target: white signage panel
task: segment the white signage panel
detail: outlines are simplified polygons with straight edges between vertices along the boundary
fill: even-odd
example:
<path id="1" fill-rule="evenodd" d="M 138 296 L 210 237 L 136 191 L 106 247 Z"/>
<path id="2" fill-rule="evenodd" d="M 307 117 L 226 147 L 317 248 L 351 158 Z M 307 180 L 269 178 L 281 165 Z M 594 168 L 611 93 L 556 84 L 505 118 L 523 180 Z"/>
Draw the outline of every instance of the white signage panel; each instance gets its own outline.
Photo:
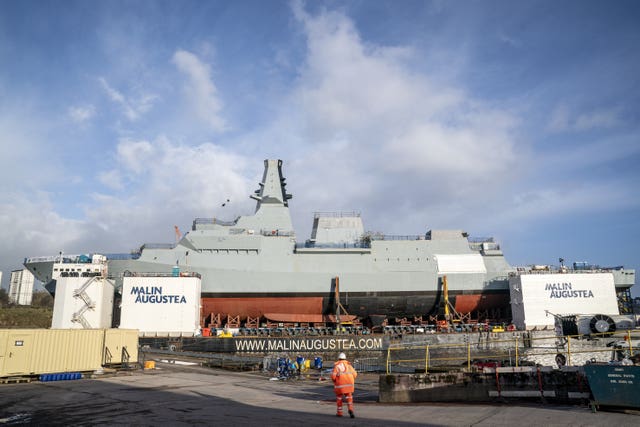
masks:
<path id="1" fill-rule="evenodd" d="M 200 307 L 201 279 L 197 277 L 135 277 L 124 277 L 123 285 L 120 328 L 133 329 L 138 329 L 142 335 L 179 335 L 190 336 L 196 334 L 200 326 Z"/>
<path id="2" fill-rule="evenodd" d="M 518 327 L 553 326 L 555 322 L 554 315 L 561 316 L 579 314 L 598 314 L 615 315 L 619 314 L 618 305 L 612 273 L 584 273 L 582 274 L 532 274 L 520 275 L 514 280 L 510 280 L 512 307 L 515 322 Z"/>

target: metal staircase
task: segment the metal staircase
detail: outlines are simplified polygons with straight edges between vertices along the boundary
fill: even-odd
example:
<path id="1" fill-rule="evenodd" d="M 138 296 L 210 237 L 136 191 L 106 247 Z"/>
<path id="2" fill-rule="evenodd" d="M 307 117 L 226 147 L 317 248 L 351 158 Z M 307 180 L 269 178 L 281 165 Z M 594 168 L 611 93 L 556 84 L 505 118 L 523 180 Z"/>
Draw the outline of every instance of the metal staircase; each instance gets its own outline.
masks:
<path id="1" fill-rule="evenodd" d="M 80 323 L 84 329 L 91 329 L 91 325 L 88 322 L 83 315 L 87 310 L 95 310 L 95 302 L 92 301 L 86 292 L 88 288 L 98 277 L 91 277 L 78 289 L 74 291 L 73 297 L 82 300 L 84 304 L 81 309 L 75 312 L 72 316 L 71 322 L 75 322 Z"/>

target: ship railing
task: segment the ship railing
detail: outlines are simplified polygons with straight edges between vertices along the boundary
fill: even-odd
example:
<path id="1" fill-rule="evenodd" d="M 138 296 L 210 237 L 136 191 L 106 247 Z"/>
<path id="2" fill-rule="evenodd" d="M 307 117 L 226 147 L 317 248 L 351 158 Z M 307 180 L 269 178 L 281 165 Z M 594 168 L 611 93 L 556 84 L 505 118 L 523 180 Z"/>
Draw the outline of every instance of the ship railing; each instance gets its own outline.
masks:
<path id="1" fill-rule="evenodd" d="M 369 236 L 371 240 L 397 241 L 404 241 L 421 240 L 425 240 L 425 235 L 383 235 L 373 234 Z"/>
<path id="2" fill-rule="evenodd" d="M 290 230 L 288 231 L 276 229 L 275 230 L 267 229 L 260 229 L 260 234 L 264 236 L 274 237 L 279 236 L 283 236 L 288 237 L 295 236 L 295 232 Z"/>
<path id="3" fill-rule="evenodd" d="M 470 237 L 472 236 L 468 237 L 468 241 L 471 243 L 495 243 L 494 238 L 492 237 Z"/>
<path id="4" fill-rule="evenodd" d="M 323 248 L 332 249 L 336 248 L 353 249 L 369 249 L 371 244 L 367 242 L 345 243 L 320 243 L 320 244 L 308 241 L 303 243 L 299 242 L 296 242 L 295 247 L 296 249 L 307 248 L 314 248 L 325 249 Z"/>
<path id="5" fill-rule="evenodd" d="M 224 226 L 233 226 L 237 224 L 238 218 L 234 220 L 230 221 L 226 221 L 215 218 L 195 218 L 193 222 L 192 230 L 196 230 L 196 226 L 201 224 L 206 225 L 215 225 L 213 224 Z"/>
<path id="6" fill-rule="evenodd" d="M 314 219 L 323 218 L 340 218 L 355 217 L 359 217 L 361 216 L 360 212 L 354 211 L 347 211 L 343 212 L 314 212 Z"/>
<path id="7" fill-rule="evenodd" d="M 141 246 L 140 251 L 141 252 L 145 249 L 174 249 L 176 246 L 176 244 L 170 243 L 146 243 Z"/>
<path id="8" fill-rule="evenodd" d="M 500 246 L 498 243 L 492 242 L 469 242 L 469 245 L 470 249 L 478 251 L 485 250 L 500 250 Z"/>
<path id="9" fill-rule="evenodd" d="M 138 252 L 132 252 L 130 253 L 122 253 L 104 254 L 108 261 L 109 260 L 134 260 L 139 258 L 141 254 Z"/>
<path id="10" fill-rule="evenodd" d="M 549 268 L 518 267 L 517 267 L 515 271 L 509 273 L 509 277 L 515 277 L 521 275 L 549 274 L 553 273 L 570 274 L 588 274 L 607 273 L 618 270 L 604 269 L 602 268 L 586 270 L 584 269 L 572 269 L 565 267 L 564 268 L 556 266 L 545 266 Z"/>
<path id="11" fill-rule="evenodd" d="M 51 262 L 61 262 L 61 255 L 54 255 L 56 256 L 51 256 L 33 257 L 25 258 L 24 263 Z M 62 263 L 74 263 L 76 258 L 80 256 L 80 254 L 76 255 L 66 255 L 62 256 Z"/>
<path id="12" fill-rule="evenodd" d="M 123 272 L 123 277 L 194 277 L 201 278 L 200 274 L 196 272 L 183 272 L 173 273 L 175 272 L 168 273 L 146 272 L 132 272 L 127 270 Z"/>

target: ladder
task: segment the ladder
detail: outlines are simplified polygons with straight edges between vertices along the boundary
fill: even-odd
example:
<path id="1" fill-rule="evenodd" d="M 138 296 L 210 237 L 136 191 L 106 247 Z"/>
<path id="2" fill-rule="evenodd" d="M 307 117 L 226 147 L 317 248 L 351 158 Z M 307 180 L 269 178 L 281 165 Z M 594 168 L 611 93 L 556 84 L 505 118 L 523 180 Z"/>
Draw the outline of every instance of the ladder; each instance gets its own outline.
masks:
<path id="1" fill-rule="evenodd" d="M 92 301 L 86 292 L 88 288 L 96 279 L 96 277 L 92 277 L 85 282 L 80 288 L 74 290 L 73 297 L 81 300 L 84 304 L 81 308 L 72 315 L 71 321 L 74 322 L 80 323 L 84 329 L 91 329 L 91 325 L 89 323 L 84 317 L 83 315 L 86 311 L 95 309 L 95 302 Z"/>

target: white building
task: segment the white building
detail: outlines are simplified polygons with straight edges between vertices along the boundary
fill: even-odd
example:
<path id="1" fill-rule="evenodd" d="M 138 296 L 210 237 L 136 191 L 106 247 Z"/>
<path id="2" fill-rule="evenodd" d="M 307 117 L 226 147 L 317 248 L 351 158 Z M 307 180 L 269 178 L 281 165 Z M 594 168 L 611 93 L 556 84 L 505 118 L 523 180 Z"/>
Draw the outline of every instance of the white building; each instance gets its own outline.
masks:
<path id="1" fill-rule="evenodd" d="M 9 292 L 9 303 L 20 305 L 31 305 L 35 278 L 33 274 L 26 269 L 16 270 L 11 272 Z"/>

